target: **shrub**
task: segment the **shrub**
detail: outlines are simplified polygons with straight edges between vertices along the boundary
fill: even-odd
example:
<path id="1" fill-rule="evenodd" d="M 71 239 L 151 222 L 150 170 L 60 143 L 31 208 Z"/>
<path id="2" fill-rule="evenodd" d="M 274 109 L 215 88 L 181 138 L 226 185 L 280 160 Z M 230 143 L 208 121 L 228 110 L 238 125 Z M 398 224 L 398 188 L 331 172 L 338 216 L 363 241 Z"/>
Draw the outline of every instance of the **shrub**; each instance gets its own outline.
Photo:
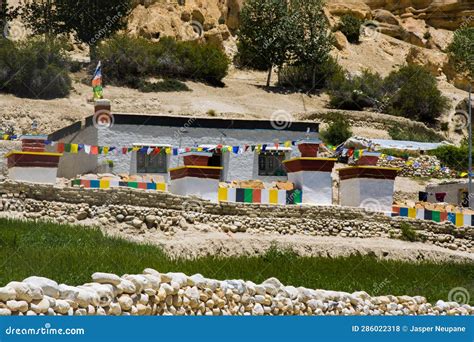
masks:
<path id="1" fill-rule="evenodd" d="M 383 78 L 377 73 L 373 73 L 368 70 L 364 70 L 361 75 L 354 76 L 348 75 L 343 76 L 337 75 L 332 79 L 329 85 L 330 104 L 333 108 L 352 110 L 362 110 L 365 108 L 373 108 L 380 107 L 384 98 L 383 85 Z"/>
<path id="2" fill-rule="evenodd" d="M 438 88 L 436 78 L 427 71 L 424 67 L 416 65 L 408 65 L 402 67 L 398 70 L 390 73 L 384 82 L 384 87 L 389 94 L 395 94 L 389 99 L 388 112 L 391 114 L 406 117 L 410 119 L 430 123 L 434 123 L 439 116 L 449 108 L 449 100 L 444 96 Z"/>
<path id="3" fill-rule="evenodd" d="M 351 128 L 349 123 L 342 115 L 338 113 L 334 113 L 331 122 L 328 127 L 325 131 L 321 132 L 321 136 L 326 143 L 336 146 L 344 142 L 352 136 Z"/>
<path id="4" fill-rule="evenodd" d="M 214 117 L 218 114 L 217 113 L 216 110 L 212 109 L 210 109 L 207 111 L 207 115 Z"/>
<path id="5" fill-rule="evenodd" d="M 454 38 L 452 42 L 448 48 L 448 51 L 453 60 L 458 71 L 463 72 L 469 73 L 470 77 L 474 79 L 474 59 L 472 50 L 474 45 L 474 27 L 461 27 L 460 29 L 456 30 L 454 34 Z"/>
<path id="6" fill-rule="evenodd" d="M 119 86 L 129 86 L 135 88 L 139 86 L 139 79 L 149 74 L 153 67 L 153 43 L 143 38 L 134 38 L 123 35 L 117 35 L 108 40 L 98 48 L 97 52 L 98 58 L 102 64 L 104 79 L 105 84 L 109 82 Z"/>
<path id="7" fill-rule="evenodd" d="M 458 171 L 466 171 L 468 168 L 469 151 L 467 143 L 463 141 L 463 143 L 460 147 L 452 146 L 448 145 L 439 147 L 434 150 L 429 152 L 430 155 L 434 155 L 441 161 L 442 165 L 444 165 Z"/>
<path id="8" fill-rule="evenodd" d="M 35 38 L 26 42 L 16 43 L 6 40 L 0 40 L 0 91 L 13 94 L 20 97 L 47 99 L 64 97 L 68 96 L 72 87 L 70 78 L 68 73 L 69 65 L 69 61 L 64 52 L 64 44 L 60 41 Z"/>
<path id="9" fill-rule="evenodd" d="M 138 87 L 139 90 L 143 92 L 169 92 L 188 91 L 192 90 L 184 83 L 174 79 L 166 79 L 156 82 L 142 82 Z"/>
<path id="10" fill-rule="evenodd" d="M 330 105 L 335 108 L 354 110 L 362 110 L 366 108 L 373 108 L 380 112 L 385 112 L 389 114 L 406 117 L 410 119 L 433 124 L 439 116 L 449 108 L 449 99 L 444 96 L 438 88 L 436 78 L 421 66 L 414 65 L 402 66 L 399 70 L 391 72 L 384 80 L 379 74 L 367 70 L 358 76 L 335 77 L 329 87 Z"/>
<path id="11" fill-rule="evenodd" d="M 363 21 L 351 14 L 347 14 L 341 17 L 341 22 L 337 25 L 335 29 L 341 31 L 347 38 L 350 43 L 358 43 L 360 38 L 360 32 Z"/>
<path id="12" fill-rule="evenodd" d="M 313 74 L 312 66 L 285 66 L 279 71 L 278 78 L 278 85 L 285 87 L 290 87 L 304 89 L 312 89 L 312 80 Z M 329 57 L 325 62 L 319 65 L 316 71 L 316 88 L 320 89 L 328 87 L 331 83 L 335 83 L 339 79 L 344 78 L 344 70 L 333 57 Z"/>
<path id="13" fill-rule="evenodd" d="M 415 158 L 420 156 L 420 153 L 417 151 L 406 150 L 390 149 L 380 149 L 379 152 L 386 155 L 404 159 L 406 160 L 410 157 L 415 157 Z"/>
<path id="14" fill-rule="evenodd" d="M 163 38 L 156 43 L 143 38 L 136 38 L 123 35 L 116 35 L 101 45 L 98 51 L 98 58 L 102 61 L 105 79 L 117 85 L 124 85 L 136 88 L 143 86 L 143 78 L 150 76 L 159 76 L 169 78 L 178 78 L 189 79 L 207 82 L 215 85 L 220 83 L 227 73 L 230 62 L 224 52 L 214 45 L 207 43 L 201 43 L 193 41 L 181 42 L 171 38 Z M 172 86 L 169 82 L 161 85 Z M 174 81 L 174 86 L 178 85 Z"/>
<path id="15" fill-rule="evenodd" d="M 405 127 L 398 125 L 396 126 L 394 125 L 389 128 L 388 132 L 390 136 L 393 140 L 415 141 L 422 142 L 438 142 L 443 140 L 442 136 L 429 129 L 424 129 L 418 126 L 405 126 Z"/>
<path id="16" fill-rule="evenodd" d="M 420 237 L 417 232 L 413 228 L 411 225 L 405 222 L 402 222 L 400 226 L 401 232 L 401 239 L 406 241 L 415 242 L 420 240 Z"/>
<path id="17" fill-rule="evenodd" d="M 230 62 L 225 53 L 213 44 L 205 43 L 200 43 L 196 41 L 177 42 L 169 37 L 170 45 L 175 44 L 177 46 L 175 58 L 177 63 L 183 64 L 183 70 L 182 74 L 179 73 L 173 76 L 180 76 L 187 78 L 208 82 L 212 84 L 219 84 L 227 74 Z M 163 70 L 163 74 L 166 74 L 166 70 Z"/>

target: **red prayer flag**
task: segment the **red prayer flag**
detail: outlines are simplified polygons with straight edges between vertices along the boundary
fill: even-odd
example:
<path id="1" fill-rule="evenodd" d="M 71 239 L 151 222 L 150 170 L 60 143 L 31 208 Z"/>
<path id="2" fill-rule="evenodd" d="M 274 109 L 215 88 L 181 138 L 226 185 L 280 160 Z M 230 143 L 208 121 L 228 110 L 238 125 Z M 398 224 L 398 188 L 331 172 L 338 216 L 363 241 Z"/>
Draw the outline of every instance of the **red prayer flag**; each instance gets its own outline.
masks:
<path id="1" fill-rule="evenodd" d="M 63 153 L 64 151 L 64 145 L 66 144 L 62 143 L 58 143 L 57 146 L 57 152 L 59 153 Z"/>

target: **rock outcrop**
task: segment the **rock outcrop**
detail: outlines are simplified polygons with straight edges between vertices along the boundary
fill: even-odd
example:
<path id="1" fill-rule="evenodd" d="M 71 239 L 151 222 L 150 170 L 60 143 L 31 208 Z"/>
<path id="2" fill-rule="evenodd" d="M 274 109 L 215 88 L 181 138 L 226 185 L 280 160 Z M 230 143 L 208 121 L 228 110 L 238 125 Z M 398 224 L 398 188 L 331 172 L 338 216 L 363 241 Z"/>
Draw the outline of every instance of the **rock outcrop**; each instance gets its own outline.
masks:
<path id="1" fill-rule="evenodd" d="M 469 0 L 405 0 L 401 1 L 395 0 L 363 0 L 364 3 L 374 10 L 379 9 L 385 9 L 404 18 L 413 18 L 426 20 L 427 24 L 435 28 L 454 30 L 463 24 L 474 26 L 474 3 Z"/>
<path id="2" fill-rule="evenodd" d="M 128 32 L 131 34 L 141 36 L 152 39 L 158 39 L 164 36 L 170 36 L 175 37 L 180 40 L 185 40 L 202 39 L 213 43 L 219 46 L 231 55 L 235 52 L 235 41 L 230 33 L 238 29 L 239 19 L 239 15 L 243 0 L 212 1 L 200 0 L 184 0 L 174 3 L 170 3 L 165 0 L 142 0 L 136 2 L 136 6 L 129 17 L 128 24 Z"/>

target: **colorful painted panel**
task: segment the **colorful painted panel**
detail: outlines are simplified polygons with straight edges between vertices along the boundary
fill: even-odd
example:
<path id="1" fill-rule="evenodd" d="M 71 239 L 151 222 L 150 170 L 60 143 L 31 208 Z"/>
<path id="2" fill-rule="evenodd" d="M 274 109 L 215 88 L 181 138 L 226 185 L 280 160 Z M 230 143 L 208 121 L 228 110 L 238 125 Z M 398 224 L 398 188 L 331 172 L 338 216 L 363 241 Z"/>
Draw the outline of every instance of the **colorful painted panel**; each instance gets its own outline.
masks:
<path id="1" fill-rule="evenodd" d="M 148 190 L 163 191 L 167 191 L 167 184 L 163 183 L 156 183 L 134 182 L 128 182 L 113 180 L 89 180 L 75 179 L 71 181 L 71 186 L 81 186 L 85 188 L 107 189 L 111 188 L 122 187 L 126 187 L 138 189 Z"/>
<path id="2" fill-rule="evenodd" d="M 443 222 L 448 221 L 452 223 L 457 227 L 468 226 L 474 226 L 474 215 L 468 214 L 447 212 L 443 211 L 434 211 L 422 208 L 410 208 L 394 206 L 392 212 L 392 216 L 396 216 L 413 218 L 425 220 L 429 220 L 437 222 Z"/>
<path id="3" fill-rule="evenodd" d="M 293 205 L 302 203 L 302 190 L 293 190 L 289 191 L 272 189 L 271 190 L 265 189 L 260 189 L 222 188 L 222 187 L 218 189 L 218 198 L 219 202 L 249 203 L 270 204 L 276 204 L 283 205 L 288 204 Z"/>

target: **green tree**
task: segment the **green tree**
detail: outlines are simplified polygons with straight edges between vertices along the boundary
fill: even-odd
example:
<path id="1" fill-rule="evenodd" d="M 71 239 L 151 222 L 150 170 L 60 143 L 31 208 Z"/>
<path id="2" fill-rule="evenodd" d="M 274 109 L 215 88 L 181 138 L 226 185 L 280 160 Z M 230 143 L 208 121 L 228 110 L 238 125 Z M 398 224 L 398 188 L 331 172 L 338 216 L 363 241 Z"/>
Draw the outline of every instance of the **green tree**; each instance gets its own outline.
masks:
<path id="1" fill-rule="evenodd" d="M 7 27 L 8 21 L 13 19 L 16 17 L 16 13 L 13 7 L 8 5 L 8 1 L 6 0 L 0 0 L 0 39 L 5 38 L 7 38 L 6 35 L 8 31 Z"/>
<path id="2" fill-rule="evenodd" d="M 438 88 L 436 78 L 427 70 L 424 67 L 416 65 L 406 65 L 395 71 L 391 72 L 384 81 L 384 87 L 388 94 L 392 94 L 388 104 L 388 112 L 393 115 L 403 116 L 418 121 L 429 123 L 434 123 L 437 118 L 449 108 L 449 100 L 444 96 Z"/>
<path id="3" fill-rule="evenodd" d="M 467 72 L 472 80 L 474 77 L 474 27 L 463 27 L 455 31 L 454 38 L 452 42 L 448 48 L 449 53 L 453 60 L 458 71 L 463 72 Z"/>
<path id="4" fill-rule="evenodd" d="M 55 1 L 53 0 L 42 0 L 40 1 L 36 1 L 26 2 L 14 9 L 11 15 L 15 17 L 20 17 L 26 27 L 30 29 L 35 35 L 45 35 L 52 38 L 56 35 L 63 33 L 65 30 L 64 23 L 60 20 Z"/>
<path id="5" fill-rule="evenodd" d="M 291 44 L 291 35 L 288 34 L 292 27 L 290 20 L 288 5 L 287 0 L 250 0 L 245 3 L 240 15 L 240 27 L 238 34 L 240 48 L 245 51 L 245 56 L 256 56 L 253 58 L 258 58 L 260 65 L 264 65 L 268 71 L 268 75 L 266 85 L 270 85 L 272 71 L 273 67 L 280 67 L 287 61 L 289 45 Z"/>
<path id="6" fill-rule="evenodd" d="M 73 32 L 76 39 L 81 42 L 86 43 L 90 48 L 91 59 L 95 58 L 96 45 L 102 40 L 109 37 L 119 30 L 126 27 L 126 19 L 132 8 L 132 4 L 131 0 L 109 0 L 105 1 L 89 0 L 56 0 L 58 10 L 60 17 L 64 22 L 67 32 Z"/>
<path id="7" fill-rule="evenodd" d="M 333 38 L 329 28 L 327 20 L 323 12 L 323 0 L 293 0 L 291 3 L 291 23 L 294 24 L 290 33 L 292 37 L 291 42 L 292 42 L 291 51 L 296 65 L 303 65 L 310 68 L 312 76 L 311 86 L 312 91 L 316 86 L 317 78 L 317 73 L 320 65 L 324 64 L 329 59 L 329 53 L 332 48 Z"/>
<path id="8" fill-rule="evenodd" d="M 2 29 L 3 31 L 5 24 L 6 26 L 7 8 L 7 1 L 5 0 L 0 0 L 0 29 Z"/>
<path id="9" fill-rule="evenodd" d="M 63 33 L 65 34 L 72 33 L 79 42 L 87 44 L 90 48 L 91 60 L 95 59 L 96 46 L 101 41 L 109 37 L 119 30 L 124 28 L 127 25 L 125 19 L 131 11 L 132 5 L 131 0 L 110 0 L 106 1 L 86 0 L 41 0 L 43 1 L 30 2 L 20 5 L 16 12 L 33 32 L 37 34 L 43 34 L 51 36 Z"/>

